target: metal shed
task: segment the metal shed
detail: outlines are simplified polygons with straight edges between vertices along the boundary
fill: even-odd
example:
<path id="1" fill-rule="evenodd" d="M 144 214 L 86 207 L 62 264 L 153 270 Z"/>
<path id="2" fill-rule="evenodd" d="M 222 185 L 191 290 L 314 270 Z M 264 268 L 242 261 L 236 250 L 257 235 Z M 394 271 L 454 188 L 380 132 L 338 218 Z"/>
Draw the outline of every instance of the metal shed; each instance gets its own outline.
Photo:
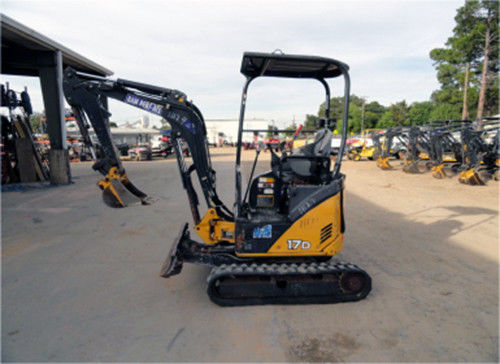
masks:
<path id="1" fill-rule="evenodd" d="M 1 74 L 39 77 L 40 81 L 47 121 L 47 126 L 51 147 L 49 159 L 51 182 L 55 184 L 64 183 L 69 183 L 71 179 L 68 154 L 66 144 L 66 134 L 64 108 L 64 98 L 62 89 L 63 67 L 70 66 L 83 72 L 104 76 L 112 76 L 113 72 L 81 55 L 1 13 Z"/>

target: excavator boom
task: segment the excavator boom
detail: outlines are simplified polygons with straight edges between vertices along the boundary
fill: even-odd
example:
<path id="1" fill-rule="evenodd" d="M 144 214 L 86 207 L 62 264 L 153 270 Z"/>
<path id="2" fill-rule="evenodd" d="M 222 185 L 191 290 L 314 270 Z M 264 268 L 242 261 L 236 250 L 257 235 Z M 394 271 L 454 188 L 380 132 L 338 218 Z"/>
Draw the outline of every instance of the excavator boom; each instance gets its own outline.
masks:
<path id="1" fill-rule="evenodd" d="M 200 220 L 198 208 L 199 202 L 190 177 L 191 173 L 196 170 L 208 208 L 215 208 L 220 215 L 230 218 L 232 214 L 218 198 L 215 188 L 215 172 L 212 168 L 207 144 L 205 123 L 202 114 L 196 106 L 187 100 L 186 96 L 183 92 L 123 79 L 113 80 L 106 78 L 78 72 L 71 68 L 67 68 L 64 73 L 64 80 L 63 84 L 65 95 L 69 103 L 75 111 L 75 116 L 81 124 L 85 125 L 84 115 L 88 117 L 106 157 L 97 162 L 93 168 L 106 177 L 98 183 L 103 190 L 104 202 L 113 207 L 125 207 L 133 197 L 146 204 L 148 200 L 147 195 L 138 189 L 129 181 L 119 157 L 113 141 L 109 125 L 109 113 L 106 107 L 108 97 L 161 116 L 169 122 L 172 128 L 172 136 L 174 149 L 179 165 L 183 186 L 187 191 L 194 220 L 197 224 Z M 193 164 L 187 168 L 180 143 L 182 139 L 187 143 L 193 159 Z"/>

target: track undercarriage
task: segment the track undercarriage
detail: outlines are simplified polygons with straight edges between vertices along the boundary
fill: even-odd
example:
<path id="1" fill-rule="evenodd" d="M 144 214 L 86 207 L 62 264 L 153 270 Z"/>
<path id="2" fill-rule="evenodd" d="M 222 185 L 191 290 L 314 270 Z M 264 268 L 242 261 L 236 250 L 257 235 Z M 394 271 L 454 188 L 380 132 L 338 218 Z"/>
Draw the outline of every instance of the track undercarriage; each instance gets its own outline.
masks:
<path id="1" fill-rule="evenodd" d="M 187 222 L 174 242 L 160 272 L 160 276 L 166 278 L 181 273 L 183 262 L 198 263 L 213 266 L 207 280 L 207 292 L 211 300 L 218 305 L 225 306 L 257 305 L 268 304 L 313 304 L 347 302 L 360 300 L 366 297 L 371 289 L 371 279 L 366 272 L 353 264 L 334 260 L 329 257 L 312 257 L 308 259 L 295 259 L 288 257 L 272 259 L 268 258 L 259 260 L 236 257 L 232 245 L 217 244 L 210 246 L 191 240 Z"/>

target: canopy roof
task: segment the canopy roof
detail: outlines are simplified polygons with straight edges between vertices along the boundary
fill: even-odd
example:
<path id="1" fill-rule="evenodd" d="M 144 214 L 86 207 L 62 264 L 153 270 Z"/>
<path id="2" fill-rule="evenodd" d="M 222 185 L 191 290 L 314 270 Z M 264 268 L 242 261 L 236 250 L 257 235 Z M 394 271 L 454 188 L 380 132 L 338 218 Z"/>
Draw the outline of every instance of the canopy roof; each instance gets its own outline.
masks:
<path id="1" fill-rule="evenodd" d="M 70 66 L 80 71 L 103 76 L 113 75 L 112 71 L 83 56 L 36 31 L 22 24 L 3 14 L 0 14 L 1 32 L 2 74 L 8 74 L 34 76 L 38 76 L 38 66 L 40 65 L 39 54 L 47 52 L 61 51 L 62 57 L 63 67 Z"/>
<path id="2" fill-rule="evenodd" d="M 262 76 L 296 78 L 312 78 L 319 79 L 336 77 L 342 75 L 342 68 L 349 70 L 348 65 L 334 59 L 315 56 L 297 55 L 289 55 L 273 53 L 244 52 L 241 67 L 241 73 L 249 77 L 258 77 Z"/>

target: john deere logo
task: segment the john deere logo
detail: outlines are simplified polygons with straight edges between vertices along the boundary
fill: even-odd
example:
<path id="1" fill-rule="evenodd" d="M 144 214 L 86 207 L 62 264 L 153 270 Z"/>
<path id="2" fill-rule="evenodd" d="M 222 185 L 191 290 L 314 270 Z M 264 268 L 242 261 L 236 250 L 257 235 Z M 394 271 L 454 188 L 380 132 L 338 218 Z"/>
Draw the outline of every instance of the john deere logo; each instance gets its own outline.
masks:
<path id="1" fill-rule="evenodd" d="M 253 237 L 254 239 L 258 239 L 271 238 L 272 236 L 272 225 L 269 224 L 262 227 L 258 227 L 254 228 L 253 233 Z"/>

